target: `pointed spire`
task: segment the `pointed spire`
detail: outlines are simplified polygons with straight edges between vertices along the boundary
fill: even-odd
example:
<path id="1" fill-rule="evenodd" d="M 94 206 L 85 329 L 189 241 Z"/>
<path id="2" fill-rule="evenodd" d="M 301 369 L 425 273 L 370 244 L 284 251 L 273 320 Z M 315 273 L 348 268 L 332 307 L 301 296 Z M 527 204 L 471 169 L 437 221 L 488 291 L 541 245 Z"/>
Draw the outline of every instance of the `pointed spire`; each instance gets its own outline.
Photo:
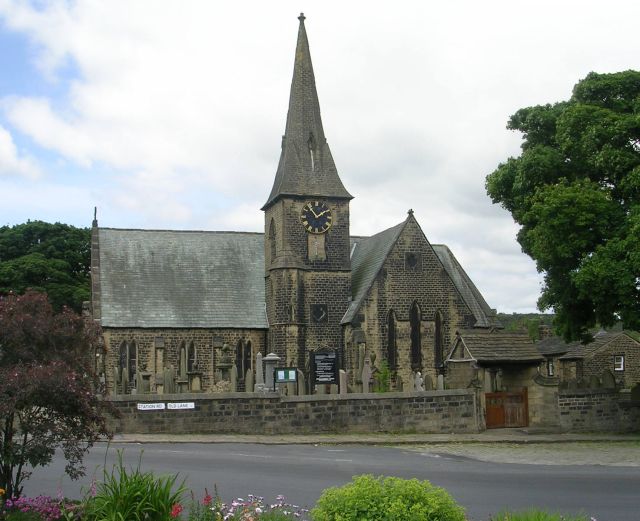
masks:
<path id="1" fill-rule="evenodd" d="M 297 43 L 285 133 L 283 137 L 281 155 L 272 191 L 263 210 L 270 206 L 282 196 L 313 196 L 351 199 L 352 197 L 345 189 L 340 179 L 328 145 L 325 138 L 308 41 L 304 23 L 305 17 L 302 12 L 298 18 L 300 22 Z"/>

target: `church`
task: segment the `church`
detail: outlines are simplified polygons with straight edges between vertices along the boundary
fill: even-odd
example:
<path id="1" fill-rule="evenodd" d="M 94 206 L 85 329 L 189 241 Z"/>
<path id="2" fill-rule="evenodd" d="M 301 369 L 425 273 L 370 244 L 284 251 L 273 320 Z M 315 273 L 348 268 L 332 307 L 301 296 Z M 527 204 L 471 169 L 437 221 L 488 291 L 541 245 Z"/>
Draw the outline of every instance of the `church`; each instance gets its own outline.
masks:
<path id="1" fill-rule="evenodd" d="M 369 237 L 351 236 L 349 205 L 353 196 L 343 184 L 324 133 L 304 18 L 301 14 L 285 130 L 272 189 L 263 205 L 265 233 L 120 229 L 100 227 L 94 217 L 91 247 L 92 300 L 90 313 L 103 329 L 104 345 L 97 354 L 98 368 L 111 394 L 253 391 L 257 359 L 272 353 L 278 356 L 280 367 L 294 368 L 306 385 L 305 393 L 317 392 L 321 384 L 313 377 L 317 353 L 332 357 L 339 369 L 345 370 L 350 390 L 362 389 L 361 373 L 364 358 L 374 371 L 388 373 L 390 390 L 400 390 L 418 374 L 432 382 L 445 371 L 445 357 L 459 330 L 491 330 L 499 326 L 494 313 L 447 246 L 430 244 L 411 209 L 396 225 Z"/>

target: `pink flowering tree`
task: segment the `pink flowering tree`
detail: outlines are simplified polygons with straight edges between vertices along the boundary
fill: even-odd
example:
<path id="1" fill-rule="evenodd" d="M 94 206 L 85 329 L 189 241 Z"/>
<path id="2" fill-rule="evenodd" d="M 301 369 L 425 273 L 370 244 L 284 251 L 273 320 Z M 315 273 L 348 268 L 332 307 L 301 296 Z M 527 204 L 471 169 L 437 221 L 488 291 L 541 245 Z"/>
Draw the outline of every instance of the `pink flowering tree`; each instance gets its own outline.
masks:
<path id="1" fill-rule="evenodd" d="M 0 488 L 6 489 L 6 498 L 20 497 L 24 482 L 35 468 L 49 464 L 57 448 L 61 449 L 67 463 L 64 471 L 74 480 L 84 474 L 83 456 L 98 438 L 110 436 L 104 419 L 110 405 L 100 398 L 94 364 L 95 356 L 93 349 L 99 338 L 99 330 L 92 321 L 86 320 L 67 308 L 56 314 L 44 294 L 33 292 L 20 296 L 12 295 L 0 296 Z"/>

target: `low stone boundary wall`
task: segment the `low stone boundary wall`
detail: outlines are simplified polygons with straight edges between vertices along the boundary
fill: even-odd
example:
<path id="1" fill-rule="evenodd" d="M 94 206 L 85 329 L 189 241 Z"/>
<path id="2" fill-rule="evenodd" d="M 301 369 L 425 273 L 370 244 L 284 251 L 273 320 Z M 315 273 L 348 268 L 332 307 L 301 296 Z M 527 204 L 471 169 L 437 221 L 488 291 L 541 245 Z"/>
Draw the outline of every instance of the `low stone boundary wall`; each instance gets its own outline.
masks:
<path id="1" fill-rule="evenodd" d="M 120 413 L 120 419 L 112 419 L 112 428 L 117 432 L 133 433 L 214 434 L 230 433 L 245 434 L 344 433 L 396 432 L 405 433 L 479 432 L 478 420 L 476 392 L 468 390 L 446 390 L 411 393 L 351 394 L 347 396 L 323 395 L 284 397 L 274 393 L 263 394 L 251 393 L 158 395 L 133 395 L 111 397 L 110 401 Z"/>
<path id="2" fill-rule="evenodd" d="M 596 389 L 585 389 L 583 390 L 560 391 L 558 397 L 560 424 L 561 430 L 576 432 L 640 432 L 640 402 L 632 401 L 630 392 Z"/>

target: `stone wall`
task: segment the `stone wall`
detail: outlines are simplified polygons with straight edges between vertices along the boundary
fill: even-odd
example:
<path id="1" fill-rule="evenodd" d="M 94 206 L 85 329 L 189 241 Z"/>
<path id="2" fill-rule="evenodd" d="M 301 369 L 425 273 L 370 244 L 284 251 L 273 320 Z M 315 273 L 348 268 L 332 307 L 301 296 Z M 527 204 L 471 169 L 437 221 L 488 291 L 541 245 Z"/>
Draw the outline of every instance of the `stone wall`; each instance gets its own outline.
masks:
<path id="1" fill-rule="evenodd" d="M 578 432 L 640 432 L 640 401 L 632 401 L 630 392 L 617 392 L 613 390 L 586 390 L 559 391 L 558 404 L 561 429 L 565 431 Z"/>
<path id="2" fill-rule="evenodd" d="M 110 400 L 122 416 L 112 424 L 116 432 L 139 433 L 227 433 L 248 434 L 357 433 L 390 432 L 406 433 L 477 432 L 485 427 L 478 425 L 476 392 L 467 390 L 408 393 L 356 394 L 345 397 L 336 395 L 283 397 L 275 393 L 263 394 L 235 393 L 215 395 L 208 394 L 115 397 Z M 138 410 L 138 404 L 165 403 L 165 410 Z M 194 409 L 168 410 L 168 403 L 194 403 Z"/>

